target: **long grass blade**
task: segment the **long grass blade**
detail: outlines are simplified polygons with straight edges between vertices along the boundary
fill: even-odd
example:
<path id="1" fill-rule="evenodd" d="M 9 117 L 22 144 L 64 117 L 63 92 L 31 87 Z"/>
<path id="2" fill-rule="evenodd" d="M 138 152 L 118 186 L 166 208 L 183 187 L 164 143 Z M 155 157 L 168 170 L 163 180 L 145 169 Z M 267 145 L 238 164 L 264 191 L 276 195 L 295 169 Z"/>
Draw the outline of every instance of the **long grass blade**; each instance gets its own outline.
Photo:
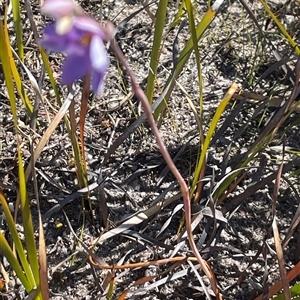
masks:
<path id="1" fill-rule="evenodd" d="M 156 19 L 155 26 L 154 37 L 151 54 L 150 66 L 148 74 L 148 77 L 146 89 L 146 95 L 150 104 L 154 103 L 153 102 L 153 97 L 156 75 L 157 69 L 159 61 L 160 54 L 162 41 L 162 35 L 164 27 L 167 10 L 168 0 L 160 0 L 158 6 Z"/>
<path id="2" fill-rule="evenodd" d="M 165 101 L 167 102 L 170 96 L 174 86 L 176 80 L 182 71 L 192 52 L 194 43 L 191 37 L 187 42 L 184 48 L 181 52 L 179 56 L 177 65 L 172 75 L 170 75 L 166 83 L 166 86 L 171 85 L 169 90 L 165 97 Z M 210 24 L 215 16 L 218 10 L 224 1 L 225 0 L 217 0 L 207 11 L 198 25 L 196 29 L 197 41 L 199 41 Z M 154 114 L 154 118 L 157 119 L 164 108 L 166 104 L 162 103 L 156 110 Z"/>
<path id="3" fill-rule="evenodd" d="M 24 53 L 23 38 L 22 25 L 21 18 L 20 5 L 20 1 L 18 0 L 12 0 L 12 6 L 13 16 L 15 27 L 17 40 L 18 52 L 20 57 L 23 62 L 24 59 Z"/>
<path id="4" fill-rule="evenodd" d="M 265 11 L 267 12 L 278 27 L 280 31 L 287 40 L 298 55 L 300 54 L 300 50 L 298 46 L 298 44 L 289 34 L 286 30 L 283 25 L 272 11 L 268 5 L 265 0 L 260 0 L 260 1 L 264 7 Z"/>
<path id="5" fill-rule="evenodd" d="M 22 273 L 24 272 L 26 277 L 27 277 L 26 282 L 28 282 L 29 286 L 29 290 L 33 288 L 35 285 L 35 281 L 31 271 L 31 269 L 28 263 L 22 243 L 19 236 L 12 216 L 9 208 L 2 192 L 1 190 L 0 193 L 0 202 L 2 206 L 6 219 L 7 224 L 13 241 L 15 245 L 16 251 L 17 249 L 19 259 L 23 268 Z"/>
<path id="6" fill-rule="evenodd" d="M 5 256 L 13 270 L 17 273 L 16 274 L 22 283 L 25 289 L 28 293 L 35 287 L 31 285 L 26 277 L 24 272 L 13 252 L 1 231 L 0 232 L 0 252 Z"/>
<path id="7" fill-rule="evenodd" d="M 217 126 L 218 122 L 222 115 L 228 103 L 229 102 L 239 86 L 235 83 L 234 82 L 219 105 L 212 120 L 205 139 L 201 153 L 199 160 L 197 164 L 192 184 L 190 192 L 191 197 L 192 196 L 196 188 L 197 183 L 199 179 L 199 175 L 201 171 L 210 142 Z"/>
<path id="8" fill-rule="evenodd" d="M 12 84 L 14 82 L 16 86 L 17 90 L 26 109 L 29 116 L 31 116 L 33 111 L 33 107 L 29 100 L 28 96 L 27 95 L 24 90 L 23 84 L 16 66 L 11 49 L 10 44 L 10 42 L 7 30 L 7 17 L 5 14 L 4 22 L 3 24 L 1 20 L 2 25 L 2 29 L 0 33 L 0 39 L 2 42 L 1 50 L 3 57 L 3 61 L 5 61 L 1 63 L 9 64 L 10 66 L 10 70 L 13 80 L 11 80 Z"/>

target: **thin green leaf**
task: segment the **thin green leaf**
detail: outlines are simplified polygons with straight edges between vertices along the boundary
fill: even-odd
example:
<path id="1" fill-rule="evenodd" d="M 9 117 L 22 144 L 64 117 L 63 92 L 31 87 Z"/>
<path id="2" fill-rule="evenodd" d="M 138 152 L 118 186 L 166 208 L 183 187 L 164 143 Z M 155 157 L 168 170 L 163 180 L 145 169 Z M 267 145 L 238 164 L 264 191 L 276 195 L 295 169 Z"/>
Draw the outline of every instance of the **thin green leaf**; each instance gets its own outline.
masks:
<path id="1" fill-rule="evenodd" d="M 192 0 L 185 0 L 189 21 L 189 25 L 192 37 L 193 47 L 193 49 L 195 53 L 196 61 L 198 76 L 199 93 L 200 113 L 201 119 L 202 121 L 203 107 L 203 83 L 201 67 L 200 62 L 200 56 L 198 46 L 198 41 L 195 24 L 194 16 L 193 11 L 193 7 L 191 1 Z"/>
<path id="2" fill-rule="evenodd" d="M 238 84 L 234 83 L 232 85 L 219 105 L 212 120 L 208 131 L 205 139 L 201 153 L 198 164 L 197 165 L 192 184 L 190 194 L 191 196 L 194 192 L 196 187 L 200 172 L 204 162 L 207 150 L 209 146 L 212 137 L 214 133 L 219 120 L 221 117 L 228 103 L 237 89 L 237 85 Z"/>
<path id="3" fill-rule="evenodd" d="M 165 85 L 166 87 L 170 85 L 168 92 L 165 97 L 165 101 L 167 102 L 170 96 L 174 86 L 176 80 L 182 71 L 192 52 L 194 43 L 191 37 L 187 42 L 184 48 L 181 52 L 179 56 L 177 65 L 175 68 L 174 73 L 170 75 Z M 203 17 L 198 25 L 196 29 L 197 41 L 199 41 L 210 24 L 215 16 L 219 8 L 222 4 L 224 0 L 217 0 L 208 10 Z M 155 110 L 154 114 L 154 118 L 157 119 L 163 110 L 165 106 L 165 102 L 161 102 L 163 103 Z"/>
<path id="4" fill-rule="evenodd" d="M 10 265 L 15 272 L 18 278 L 19 278 L 23 285 L 26 291 L 29 293 L 34 287 L 31 285 L 23 272 L 23 270 L 18 262 L 18 261 L 9 245 L 1 231 L 0 232 L 0 251 L 8 261 Z"/>
<path id="5" fill-rule="evenodd" d="M 200 56 L 198 46 L 197 33 L 196 33 L 194 16 L 193 11 L 193 7 L 191 1 L 192 0 L 185 0 L 189 21 L 189 25 L 192 37 L 193 45 L 196 61 L 198 77 L 199 93 L 199 103 L 200 111 L 199 116 L 200 114 L 198 128 L 199 126 L 199 140 L 200 140 L 198 153 L 202 153 L 203 153 L 203 149 L 204 135 L 202 127 L 203 113 L 203 83 L 201 67 L 200 62 Z M 203 181 L 199 181 L 204 174 L 205 172 L 206 162 L 205 164 L 203 160 L 202 164 L 197 181 L 199 182 L 198 190 L 202 190 Z M 198 154 L 196 168 L 197 170 L 198 163 L 200 158 Z M 196 192 L 195 199 L 197 200 L 198 196 Z"/>
<path id="6" fill-rule="evenodd" d="M 5 15 L 4 21 L 4 25 L 2 22 L 2 27 L 1 31 L 0 36 L 2 43 L 3 43 L 1 48 L 3 53 L 3 59 L 2 59 L 5 64 L 9 64 L 10 68 L 10 76 L 14 79 L 10 79 L 10 84 L 14 82 L 15 82 L 17 90 L 20 96 L 22 101 L 24 104 L 28 114 L 31 116 L 33 109 L 32 104 L 31 104 L 27 95 L 24 90 L 22 81 L 19 74 L 14 60 L 13 57 L 10 45 L 10 42 L 7 30 L 7 16 Z M 11 97 L 11 94 L 8 95 Z M 7 88 L 11 88 L 11 85 L 10 87 Z M 8 91 L 11 92 L 11 90 Z"/>
<path id="7" fill-rule="evenodd" d="M 152 104 L 153 100 L 153 96 L 156 76 L 159 60 L 161 49 L 162 39 L 162 35 L 164 27 L 166 14 L 167 12 L 167 8 L 168 0 L 160 0 L 159 5 L 157 11 L 157 13 L 155 25 L 154 38 L 151 53 L 151 58 L 146 89 L 146 95 L 150 104 Z"/>
<path id="8" fill-rule="evenodd" d="M 175 28 L 175 27 L 181 23 L 183 17 L 184 17 L 186 9 L 185 1 L 182 1 L 178 9 L 177 10 L 176 14 L 173 21 L 170 26 L 171 29 Z"/>
<path id="9" fill-rule="evenodd" d="M 11 72 L 10 63 L 9 64 L 10 59 L 9 58 L 7 49 L 8 49 L 6 36 L 5 35 L 4 25 L 0 19 L 0 48 L 2 67 L 6 84 L 6 86 L 8 93 L 10 104 L 12 111 L 14 117 L 13 118 L 15 127 L 17 127 L 16 108 L 15 99 L 14 88 L 14 84 Z"/>
<path id="10" fill-rule="evenodd" d="M 288 41 L 290 44 L 295 50 L 295 51 L 298 55 L 300 54 L 300 50 L 298 46 L 297 41 L 296 43 L 292 37 L 291 37 L 282 24 L 278 19 L 274 13 L 272 11 L 268 5 L 265 0 L 260 0 L 266 11 L 267 12 L 278 27 L 280 31 Z"/>
<path id="11" fill-rule="evenodd" d="M 54 78 L 52 70 L 50 66 L 50 64 L 47 55 L 42 47 L 39 47 L 39 50 L 42 58 L 43 64 L 47 73 L 49 77 L 50 82 L 55 94 L 57 101 L 60 106 L 62 106 L 62 103 L 60 98 L 59 91 L 57 86 L 56 81 Z"/>
<path id="12" fill-rule="evenodd" d="M 6 220 L 10 234 L 15 245 L 18 255 L 20 261 L 27 278 L 27 280 L 29 284 L 29 290 L 35 287 L 35 281 L 33 277 L 31 269 L 28 263 L 22 243 L 20 239 L 12 216 L 6 201 L 2 192 L 1 190 L 0 195 L 0 202 L 2 206 Z M 14 270 L 17 272 L 15 269 Z"/>
<path id="13" fill-rule="evenodd" d="M 22 26 L 20 8 L 20 1 L 18 0 L 13 0 L 11 1 L 12 5 L 13 16 L 15 27 L 17 40 L 18 52 L 20 57 L 23 62 L 24 59 L 24 52 L 23 39 Z"/>
<path id="14" fill-rule="evenodd" d="M 31 215 L 29 203 L 27 195 L 25 175 L 24 171 L 22 158 L 21 153 L 20 147 L 18 144 L 18 150 L 19 180 L 19 194 L 21 206 L 22 217 L 24 230 L 26 247 L 28 252 L 28 257 L 35 280 L 36 285 L 39 286 L 40 281 L 39 274 L 39 266 L 35 241 L 33 225 L 32 220 L 32 215 Z"/>

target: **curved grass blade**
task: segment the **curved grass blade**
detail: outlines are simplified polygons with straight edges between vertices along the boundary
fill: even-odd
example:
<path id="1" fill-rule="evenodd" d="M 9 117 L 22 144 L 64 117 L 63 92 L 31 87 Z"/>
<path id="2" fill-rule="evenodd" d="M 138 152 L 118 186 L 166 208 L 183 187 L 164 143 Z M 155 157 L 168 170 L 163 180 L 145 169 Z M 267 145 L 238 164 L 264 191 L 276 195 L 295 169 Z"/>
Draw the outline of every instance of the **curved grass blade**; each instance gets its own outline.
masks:
<path id="1" fill-rule="evenodd" d="M 10 72 L 14 83 L 23 103 L 24 103 L 27 112 L 29 116 L 31 116 L 33 111 L 33 108 L 26 93 L 25 93 L 22 81 L 19 74 L 14 60 L 13 57 L 10 45 L 10 42 L 7 30 L 7 18 L 5 14 L 4 23 L 1 24 L 2 28 L 0 34 L 0 40 L 2 41 L 1 46 L 1 52 L 3 56 L 2 63 L 9 64 L 10 66 Z"/>
<path id="2" fill-rule="evenodd" d="M 238 86 L 235 82 L 232 85 L 219 105 L 212 120 L 208 131 L 206 136 L 200 156 L 199 160 L 197 164 L 192 184 L 190 192 L 191 197 L 192 196 L 196 188 L 200 173 L 203 166 L 207 151 L 208 148 L 210 144 L 210 142 L 217 126 L 217 124 L 223 113 L 228 103 L 231 99 L 236 90 L 237 90 Z"/>

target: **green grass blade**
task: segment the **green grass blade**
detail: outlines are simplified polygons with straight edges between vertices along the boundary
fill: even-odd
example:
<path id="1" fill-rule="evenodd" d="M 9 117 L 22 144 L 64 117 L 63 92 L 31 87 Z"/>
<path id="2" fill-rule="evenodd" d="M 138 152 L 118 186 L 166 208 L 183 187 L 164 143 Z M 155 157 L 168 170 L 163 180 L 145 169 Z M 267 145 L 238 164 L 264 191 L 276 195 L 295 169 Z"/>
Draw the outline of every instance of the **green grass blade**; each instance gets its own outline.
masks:
<path id="1" fill-rule="evenodd" d="M 173 21 L 170 26 L 171 29 L 177 27 L 175 26 L 179 25 L 182 20 L 183 16 L 184 17 L 186 9 L 185 2 L 186 1 L 182 1 L 178 9 Z"/>
<path id="2" fill-rule="evenodd" d="M 166 88 L 170 83 L 170 87 L 165 97 L 165 101 L 167 102 L 170 96 L 174 86 L 176 80 L 182 71 L 192 52 L 194 43 L 191 37 L 187 42 L 184 48 L 181 52 L 179 56 L 177 65 L 175 68 L 174 73 L 170 75 L 165 85 Z M 223 0 L 218 0 L 211 6 L 205 14 L 198 25 L 196 31 L 197 41 L 199 41 L 217 13 L 217 11 L 223 2 Z M 154 111 L 154 118 L 157 119 L 165 107 L 165 103 L 163 103 Z"/>
<path id="3" fill-rule="evenodd" d="M 26 280 L 29 284 L 29 290 L 30 290 L 35 287 L 35 280 L 34 280 L 32 272 L 27 260 L 23 246 L 15 226 L 15 223 L 12 216 L 9 208 L 2 192 L 0 192 L 0 202 L 2 206 L 5 216 L 9 231 L 16 248 L 18 255 L 20 261 L 27 278 Z M 17 270 L 15 270 L 13 264 L 12 267 L 17 273 Z"/>
<path id="4" fill-rule="evenodd" d="M 193 44 L 193 48 L 195 55 L 198 76 L 199 96 L 199 105 L 200 111 L 198 120 L 199 136 L 199 140 L 200 140 L 197 160 L 197 162 L 200 160 L 199 153 L 202 153 L 203 148 L 204 136 L 202 125 L 203 121 L 203 83 L 201 67 L 200 62 L 200 56 L 198 46 L 198 42 L 196 30 L 193 10 L 193 6 L 191 2 L 191 0 L 185 0 L 188 15 L 190 32 L 191 32 Z M 205 173 L 205 168 L 206 164 L 203 160 L 201 169 L 199 173 L 198 181 L 200 180 L 202 176 L 203 175 L 200 175 Z M 204 183 L 201 181 L 199 186 L 198 189 L 202 190 L 202 186 L 200 186 Z"/>
<path id="5" fill-rule="evenodd" d="M 24 230 L 26 246 L 28 253 L 28 257 L 31 267 L 36 284 L 38 287 L 40 282 L 39 275 L 39 266 L 35 241 L 33 225 L 32 220 L 32 216 L 30 210 L 29 201 L 27 195 L 25 175 L 21 153 L 20 147 L 18 145 L 18 150 L 19 180 L 19 192 L 21 208 Z"/>
<path id="6" fill-rule="evenodd" d="M 195 53 L 197 68 L 198 75 L 199 93 L 200 113 L 201 117 L 202 116 L 203 110 L 203 84 L 201 68 L 200 61 L 200 56 L 198 46 L 198 41 L 195 24 L 194 16 L 193 11 L 193 7 L 191 1 L 192 0 L 185 0 L 189 21 L 189 25 L 192 37 L 193 47 L 194 53 Z"/>
<path id="7" fill-rule="evenodd" d="M 27 113 L 31 116 L 33 109 L 32 104 L 31 104 L 27 95 L 24 90 L 23 84 L 17 69 L 13 56 L 10 45 L 10 42 L 7 30 L 7 19 L 5 14 L 5 16 L 4 23 L 0 23 L 2 28 L 0 33 L 1 45 L 1 52 L 3 56 L 3 60 L 2 58 L 3 63 L 11 65 L 10 66 L 10 71 L 11 75 L 14 80 L 10 80 L 11 83 L 15 82 L 17 90 L 21 98 L 21 99 L 25 106 Z M 11 97 L 10 93 L 9 96 Z"/>
<path id="8" fill-rule="evenodd" d="M 31 117 L 31 116 L 33 112 L 33 107 L 29 99 L 29 98 L 24 89 L 23 83 L 18 71 L 14 60 L 12 54 L 11 48 L 9 48 L 9 54 L 10 60 L 9 60 L 12 73 L 17 90 L 24 105 L 29 116 Z M 20 56 L 19 59 L 21 60 Z"/>
<path id="9" fill-rule="evenodd" d="M 47 73 L 49 77 L 50 82 L 55 94 L 57 101 L 60 106 L 62 106 L 62 103 L 60 98 L 59 91 L 57 86 L 56 81 L 54 78 L 53 73 L 51 69 L 49 61 L 46 53 L 42 47 L 39 47 L 39 50 L 42 58 L 43 64 Z"/>
<path id="10" fill-rule="evenodd" d="M 18 147 L 17 145 L 18 153 L 19 177 L 19 185 L 20 187 L 19 194 L 21 202 L 23 222 L 26 246 L 28 254 L 29 261 L 31 268 L 28 266 L 23 247 L 18 237 L 13 221 L 8 217 L 8 222 L 10 231 L 16 244 L 16 248 L 26 275 L 32 287 L 32 288 L 39 285 L 39 266 L 37 258 L 32 220 L 27 196 L 26 187 L 25 176 L 23 168 L 23 164 L 19 142 L 17 138 Z M 11 68 L 14 64 L 7 34 L 6 28 L 0 20 L 0 45 L 2 66 L 8 92 L 10 104 L 14 122 L 15 131 L 18 132 L 17 121 L 18 123 L 16 101 L 14 91 L 14 83 L 12 75 L 14 70 Z"/>
<path id="11" fill-rule="evenodd" d="M 206 136 L 200 156 L 199 160 L 197 164 L 191 188 L 190 195 L 192 196 L 196 188 L 197 183 L 199 179 L 199 175 L 203 165 L 206 155 L 206 153 L 213 135 L 217 126 L 218 122 L 222 115 L 228 103 L 232 97 L 237 88 L 237 84 L 233 83 L 231 87 L 219 105 L 212 120 Z"/>
<path id="12" fill-rule="evenodd" d="M 7 90 L 9 98 L 10 104 L 13 114 L 13 118 L 15 127 L 17 127 L 16 108 L 15 100 L 14 87 L 14 82 L 12 77 L 10 65 L 9 60 L 7 42 L 6 37 L 5 39 L 4 25 L 0 19 L 0 50 L 2 66 L 4 76 Z"/>
<path id="13" fill-rule="evenodd" d="M 295 51 L 298 55 L 300 54 L 300 50 L 297 43 L 294 40 L 289 34 L 273 12 L 272 11 L 268 5 L 265 0 L 260 0 L 266 11 L 270 16 L 275 23 L 276 24 L 283 35 L 287 40 L 291 46 L 295 49 Z"/>
<path id="14" fill-rule="evenodd" d="M 11 267 L 15 272 L 18 278 L 19 278 L 23 285 L 25 289 L 28 293 L 34 288 L 29 282 L 23 272 L 23 270 L 9 245 L 1 231 L 0 232 L 0 251 L 8 261 Z"/>
<path id="15" fill-rule="evenodd" d="M 153 100 L 153 96 L 156 76 L 159 60 L 161 49 L 162 39 L 162 35 L 164 27 L 166 14 L 167 12 L 167 8 L 168 0 L 160 0 L 159 5 L 157 10 L 155 26 L 154 37 L 151 53 L 151 58 L 146 89 L 146 95 L 150 104 L 152 104 Z"/>
<path id="16" fill-rule="evenodd" d="M 22 26 L 20 8 L 20 4 L 19 0 L 12 0 L 12 5 L 13 17 L 15 26 L 17 42 L 19 56 L 23 62 L 24 59 L 24 52 L 23 39 Z"/>

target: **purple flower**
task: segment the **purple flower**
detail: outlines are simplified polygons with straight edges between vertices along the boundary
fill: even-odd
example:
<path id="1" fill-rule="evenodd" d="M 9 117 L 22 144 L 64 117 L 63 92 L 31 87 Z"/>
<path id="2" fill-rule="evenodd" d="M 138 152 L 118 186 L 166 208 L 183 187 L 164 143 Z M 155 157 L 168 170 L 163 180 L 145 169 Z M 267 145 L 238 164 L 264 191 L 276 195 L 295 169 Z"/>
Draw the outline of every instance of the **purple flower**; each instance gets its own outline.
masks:
<path id="1" fill-rule="evenodd" d="M 42 8 L 42 13 L 46 14 L 55 19 L 55 23 L 48 25 L 44 30 L 44 36 L 41 42 L 42 46 L 51 51 L 60 52 L 64 52 L 67 56 L 64 62 L 62 70 L 62 84 L 70 84 L 89 73 L 92 75 L 92 90 L 99 95 L 102 91 L 104 78 L 108 68 L 109 62 L 106 50 L 104 45 L 103 40 L 107 40 L 107 37 L 97 21 L 86 15 L 81 11 L 80 7 L 71 0 L 47 0 Z"/>

